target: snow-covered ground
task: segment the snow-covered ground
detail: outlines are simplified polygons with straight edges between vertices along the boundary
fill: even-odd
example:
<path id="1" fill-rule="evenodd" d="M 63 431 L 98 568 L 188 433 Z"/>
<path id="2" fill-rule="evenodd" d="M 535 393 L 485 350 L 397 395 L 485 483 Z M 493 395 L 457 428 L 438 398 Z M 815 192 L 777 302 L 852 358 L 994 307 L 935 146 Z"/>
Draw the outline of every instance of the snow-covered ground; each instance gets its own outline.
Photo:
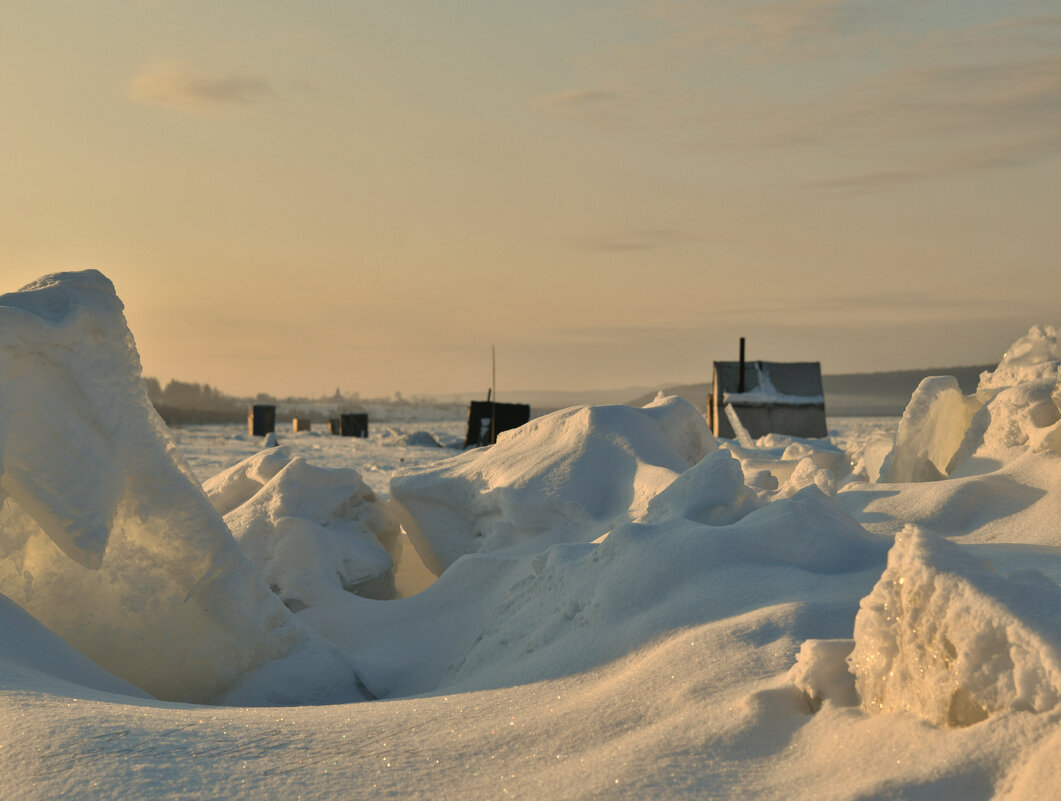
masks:
<path id="1" fill-rule="evenodd" d="M 622 406 L 574 408 L 538 418 L 491 447 L 462 453 L 463 419 L 372 422 L 367 441 L 279 430 L 275 448 L 234 425 L 165 429 L 150 408 L 120 304 L 105 278 L 92 272 L 51 276 L 0 301 L 0 449 L 0 798 L 431 798 L 1041 799 L 1055 797 L 1061 778 L 1061 351 L 1057 328 L 1033 328 L 968 397 L 945 378 L 925 380 L 901 419 L 832 419 L 829 441 L 769 436 L 750 444 L 714 440 L 698 410 L 678 398 L 661 397 L 641 410 Z"/>
<path id="2" fill-rule="evenodd" d="M 321 467 L 350 467 L 359 471 L 366 482 L 380 497 L 388 497 L 390 476 L 398 469 L 407 465 L 428 463 L 457 454 L 464 441 L 467 419 L 449 419 L 423 420 L 418 418 L 377 423 L 370 418 L 368 439 L 331 436 L 326 427 L 295 433 L 287 426 L 278 423 L 275 434 L 278 444 L 290 448 L 293 453 Z M 172 428 L 171 433 L 196 476 L 203 481 L 262 449 L 264 439 L 249 435 L 247 425 L 197 425 Z"/>

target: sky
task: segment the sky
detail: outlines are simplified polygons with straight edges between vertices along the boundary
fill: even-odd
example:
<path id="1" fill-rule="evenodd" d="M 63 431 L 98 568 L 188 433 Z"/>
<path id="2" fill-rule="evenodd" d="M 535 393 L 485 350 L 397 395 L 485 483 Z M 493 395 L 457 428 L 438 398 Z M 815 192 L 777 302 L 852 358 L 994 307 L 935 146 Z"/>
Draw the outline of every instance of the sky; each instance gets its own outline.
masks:
<path id="1" fill-rule="evenodd" d="M 498 389 L 577 390 L 709 381 L 712 360 L 736 358 L 738 337 L 747 337 L 749 359 L 821 361 L 825 373 L 989 363 L 1032 324 L 1061 321 L 1061 14 L 1052 0 L 913 2 L 671 0 L 536 2 L 193 0 L 4 0 L 0 25 L 0 291 L 11 291 L 47 273 L 95 267 L 114 280 L 148 376 L 209 383 L 231 394 L 317 395 L 340 389 L 365 396 L 457 393 L 490 386 L 490 347 L 496 345 Z"/>

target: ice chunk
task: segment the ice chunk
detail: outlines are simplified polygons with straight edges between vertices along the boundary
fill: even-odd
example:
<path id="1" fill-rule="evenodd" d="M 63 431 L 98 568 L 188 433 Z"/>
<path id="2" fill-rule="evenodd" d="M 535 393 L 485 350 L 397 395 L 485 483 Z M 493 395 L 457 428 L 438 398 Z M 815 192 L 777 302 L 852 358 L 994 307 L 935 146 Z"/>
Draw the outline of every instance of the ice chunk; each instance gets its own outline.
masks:
<path id="1" fill-rule="evenodd" d="M 401 511 L 402 523 L 426 565 L 438 574 L 462 554 L 526 545 L 536 551 L 558 541 L 591 541 L 622 521 L 640 518 L 646 511 L 649 501 L 683 472 L 717 447 L 704 418 L 692 405 L 678 397 L 659 397 L 646 407 L 604 406 L 567 409 L 536 419 L 515 430 L 503 433 L 493 447 L 473 450 L 434 465 L 401 472 L 391 480 L 391 500 Z"/>
<path id="2" fill-rule="evenodd" d="M 1009 463 L 1029 452 L 1057 451 L 1061 417 L 1058 394 L 1061 385 L 1055 365 L 1052 371 L 1041 377 L 1004 388 L 995 387 L 992 391 L 993 395 L 974 422 L 974 435 L 967 438 L 965 464 L 958 464 L 953 472 L 957 475 L 967 475 L 982 471 L 984 465 L 993 468 Z"/>
<path id="3" fill-rule="evenodd" d="M 962 477 L 992 472 L 1031 451 L 1061 453 L 1061 346 L 1058 329 L 1050 326 L 1035 326 L 1009 349 L 996 370 L 982 374 L 977 392 L 969 397 L 962 394 L 954 377 L 927 377 L 917 389 L 905 411 L 893 446 L 881 466 L 878 481 L 891 483 L 935 480 L 947 477 Z M 867 472 L 872 479 L 871 460 L 866 456 Z"/>
<path id="4" fill-rule="evenodd" d="M 277 660 L 313 658 L 314 671 L 304 670 L 299 683 L 290 682 L 241 694 L 242 700 L 268 702 L 364 697 L 350 658 L 299 623 L 273 594 L 242 553 L 176 449 L 148 399 L 136 349 L 111 282 L 97 271 L 48 275 L 21 291 L 0 296 L 0 527 L 0 591 L 102 667 L 161 698 L 202 702 L 239 689 L 241 679 Z"/>
<path id="5" fill-rule="evenodd" d="M 0 490 L 10 496 L 67 555 L 89 569 L 100 567 L 122 488 L 122 471 L 116 460 L 115 432 L 123 425 L 117 408 L 97 401 L 122 388 L 110 388 L 94 366 L 107 356 L 102 340 L 123 335 L 112 321 L 122 317 L 122 307 L 108 280 L 98 273 L 79 273 L 40 279 L 19 292 L 0 296 L 0 428 L 1 461 Z M 71 349 L 79 350 L 84 363 L 80 375 L 64 369 L 64 360 Z"/>
<path id="6" fill-rule="evenodd" d="M 756 447 L 749 433 L 740 420 L 738 415 L 735 409 L 731 403 L 727 403 L 724 408 L 725 413 L 730 424 L 736 434 L 736 438 L 742 448 L 749 449 Z"/>
<path id="7" fill-rule="evenodd" d="M 880 482 L 892 483 L 935 480 L 947 476 L 953 468 L 952 462 L 962 445 L 974 416 L 983 404 L 974 397 L 966 397 L 953 376 L 926 377 L 915 391 L 901 419 L 894 446 L 880 467 Z"/>
<path id="8" fill-rule="evenodd" d="M 105 671 L 46 628 L 7 598 L 0 594 L 0 689 L 7 689 L 17 681 L 20 686 L 35 685 L 48 692 L 84 696 L 86 690 L 103 692 L 142 698 L 150 697 L 137 687 Z M 68 687 L 57 686 L 56 678 L 62 683 L 69 683 Z"/>
<path id="9" fill-rule="evenodd" d="M 1042 575 L 1028 571 L 1005 578 L 955 544 L 909 525 L 897 538 L 889 554 L 887 568 L 870 594 L 862 600 L 854 629 L 855 646 L 849 659 L 863 707 L 869 712 L 909 711 L 939 725 L 963 726 L 973 724 L 995 713 L 1010 710 L 1044 711 L 1055 707 L 1061 698 L 1061 588 Z"/>
<path id="10" fill-rule="evenodd" d="M 861 471 L 864 471 L 866 479 L 871 482 L 879 482 L 884 462 L 894 446 L 894 436 L 878 432 L 870 436 L 862 446 L 859 455 L 861 462 Z"/>

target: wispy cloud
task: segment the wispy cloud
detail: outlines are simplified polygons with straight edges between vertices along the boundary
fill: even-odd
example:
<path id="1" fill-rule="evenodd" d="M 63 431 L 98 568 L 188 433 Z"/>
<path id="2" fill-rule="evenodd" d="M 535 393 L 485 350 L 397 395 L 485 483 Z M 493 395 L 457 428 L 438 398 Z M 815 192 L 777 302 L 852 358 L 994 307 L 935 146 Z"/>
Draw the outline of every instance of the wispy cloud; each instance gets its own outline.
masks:
<path id="1" fill-rule="evenodd" d="M 842 294 L 826 292 L 800 301 L 799 307 L 802 312 L 809 313 L 820 322 L 838 322 L 855 317 L 865 323 L 893 321 L 935 321 L 940 323 L 971 319 L 1006 319 L 1028 315 L 1038 307 L 1032 299 L 987 297 L 966 294 L 948 295 L 945 290 L 926 293 L 920 289 L 916 291 L 880 291 Z M 772 310 L 767 310 L 772 315 L 785 304 L 779 304 Z"/>
<path id="2" fill-rule="evenodd" d="M 868 191 L 955 174 L 1023 166 L 1061 153 L 1061 56 L 1053 55 L 1047 58 L 903 70 L 849 88 L 819 118 L 817 135 L 822 142 L 832 142 L 853 150 L 874 148 L 883 153 L 887 167 L 809 183 L 816 188 L 849 191 Z M 815 135 L 805 128 L 803 134 L 811 141 Z"/>
<path id="3" fill-rule="evenodd" d="M 843 45 L 845 40 L 875 31 L 885 17 L 869 5 L 848 0 L 797 0 L 789 2 L 749 2 L 745 0 L 723 0 L 719 2 L 704 2 L 700 0 L 653 0 L 642 7 L 643 13 L 667 26 L 673 32 L 667 46 L 728 51 L 754 47 L 759 57 L 772 53 L 820 55 Z"/>
<path id="4" fill-rule="evenodd" d="M 1015 19 L 947 33 L 935 33 L 906 45 L 897 64 L 825 89 L 784 100 L 749 97 L 686 119 L 682 124 L 701 133 L 704 146 L 743 149 L 828 148 L 829 157 L 806 162 L 820 165 L 820 175 L 802 182 L 807 189 L 847 192 L 871 192 L 963 173 L 1019 167 L 1061 154 L 1061 17 Z M 836 61 L 837 71 L 844 69 L 843 59 Z"/>
<path id="5" fill-rule="evenodd" d="M 637 342 L 667 340 L 675 338 L 685 338 L 696 334 L 698 329 L 691 327 L 669 326 L 607 325 L 561 326 L 539 332 L 541 337 L 547 341 L 583 345 L 599 345 L 603 344 L 622 345 Z"/>
<path id="6" fill-rule="evenodd" d="M 960 154 L 952 157 L 941 155 L 934 158 L 923 157 L 919 163 L 909 167 L 848 174 L 840 177 L 806 182 L 804 187 L 830 192 L 858 194 L 885 190 L 897 186 L 921 182 L 958 174 L 996 170 L 1026 165 L 1061 153 L 1061 135 L 1009 144 L 1002 147 Z"/>
<path id="7" fill-rule="evenodd" d="M 595 65 L 598 76 L 615 64 L 616 83 L 636 87 L 638 103 L 622 110 L 629 125 L 652 130 L 655 142 L 668 141 L 709 153 L 776 151 L 779 179 L 807 190 L 845 193 L 878 192 L 956 175 L 1016 168 L 1061 156 L 1061 13 L 1022 14 L 1001 4 L 990 12 L 994 19 L 961 25 L 964 15 L 954 12 L 947 27 L 932 10 L 861 0 L 645 0 L 638 12 L 656 24 L 655 32 Z"/>
<path id="8" fill-rule="evenodd" d="M 541 105 L 558 116 L 598 124 L 617 126 L 628 124 L 635 102 L 631 94 L 622 90 L 601 88 L 579 89 L 571 88 L 544 98 Z"/>
<path id="9" fill-rule="evenodd" d="M 136 102 L 161 106 L 177 111 L 195 113 L 209 113 L 246 107 L 265 99 L 273 93 L 270 83 L 261 77 L 245 75 L 226 75 L 210 74 L 194 71 L 182 62 L 151 62 L 141 66 L 129 87 L 129 98 Z"/>

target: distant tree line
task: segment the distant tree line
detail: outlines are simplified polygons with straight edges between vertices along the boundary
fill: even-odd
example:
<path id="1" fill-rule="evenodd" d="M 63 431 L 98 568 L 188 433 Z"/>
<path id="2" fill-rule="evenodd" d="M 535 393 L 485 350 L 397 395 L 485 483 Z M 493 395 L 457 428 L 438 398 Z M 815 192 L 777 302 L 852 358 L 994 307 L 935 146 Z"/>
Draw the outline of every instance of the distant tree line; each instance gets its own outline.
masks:
<path id="1" fill-rule="evenodd" d="M 198 423 L 218 423 L 241 422 L 246 418 L 246 402 L 227 395 L 209 385 L 172 380 L 163 388 L 157 378 L 145 377 L 149 398 L 159 414 L 168 425 L 176 425 Z"/>
<path id="2" fill-rule="evenodd" d="M 149 399 L 167 425 L 188 425 L 210 423 L 238 423 L 246 421 L 249 406 L 258 403 L 277 405 L 276 421 L 289 421 L 295 416 L 328 420 L 340 411 L 367 411 L 365 404 L 370 403 L 386 407 L 399 406 L 404 407 L 417 404 L 430 405 L 437 402 L 425 396 L 405 397 L 397 391 L 390 398 L 362 399 L 358 392 L 344 393 L 337 388 L 334 395 L 325 395 L 318 398 L 304 397 L 278 398 L 262 391 L 253 397 L 233 397 L 207 384 L 171 380 L 164 387 L 155 377 L 144 377 Z"/>

